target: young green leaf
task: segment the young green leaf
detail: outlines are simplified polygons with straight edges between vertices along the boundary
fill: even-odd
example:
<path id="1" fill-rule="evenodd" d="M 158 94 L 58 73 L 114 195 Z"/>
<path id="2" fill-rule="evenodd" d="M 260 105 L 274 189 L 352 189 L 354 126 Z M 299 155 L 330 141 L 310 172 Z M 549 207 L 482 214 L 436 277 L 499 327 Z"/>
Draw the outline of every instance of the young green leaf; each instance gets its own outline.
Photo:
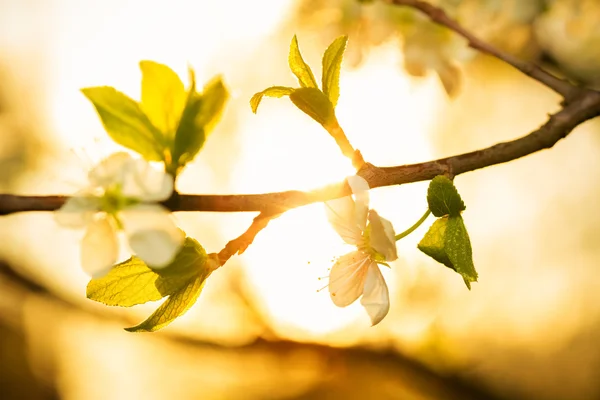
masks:
<path id="1" fill-rule="evenodd" d="M 113 267 L 108 274 L 100 278 L 91 280 L 87 287 L 87 298 L 111 306 L 129 307 L 135 305 L 158 300 L 182 289 L 205 268 L 207 256 L 201 245 L 193 239 L 187 238 L 181 250 L 170 265 L 160 270 L 154 270 L 148 267 L 142 260 L 135 256 Z"/>
<path id="2" fill-rule="evenodd" d="M 195 72 L 190 68 L 189 72 L 190 80 L 190 88 L 187 95 L 186 103 L 177 128 L 171 156 L 171 165 L 167 166 L 167 170 L 172 170 L 176 171 L 185 164 L 185 154 L 188 147 L 195 147 L 204 143 L 205 135 L 203 129 L 197 130 L 196 120 L 202 106 L 202 97 L 196 91 Z"/>
<path id="3" fill-rule="evenodd" d="M 325 52 L 322 61 L 322 85 L 323 91 L 330 100 L 335 109 L 339 96 L 339 78 L 343 56 L 347 42 L 347 36 L 341 36 L 334 40 Z"/>
<path id="4" fill-rule="evenodd" d="M 446 252 L 450 261 L 458 273 L 462 275 L 466 285 L 470 289 L 470 282 L 477 282 L 478 275 L 475 269 L 472 257 L 472 249 L 469 236 L 463 221 L 462 216 L 449 217 L 446 233 L 446 238 L 445 242 Z"/>
<path id="5" fill-rule="evenodd" d="M 318 88 L 317 83 L 312 72 L 310 68 L 304 61 L 302 57 L 300 52 L 296 35 L 294 35 L 290 46 L 290 50 L 289 54 L 288 61 L 290 68 L 296 77 L 297 77 L 301 87 L 307 87 Z"/>
<path id="6" fill-rule="evenodd" d="M 93 279 L 88 283 L 86 295 L 90 299 L 111 306 L 129 307 L 135 305 L 158 300 L 164 297 L 156 287 L 156 282 L 159 277 L 157 273 L 148 267 L 142 260 L 137 257 L 133 257 L 121 263 L 114 266 L 107 275 L 98 279 Z"/>
<path id="7" fill-rule="evenodd" d="M 176 292 L 170 295 L 168 299 L 147 319 L 138 325 L 124 329 L 130 332 L 153 332 L 163 328 L 170 324 L 173 320 L 187 312 L 196 301 L 200 294 L 204 285 L 206 278 L 205 276 L 199 276 L 188 282 L 188 284 Z"/>
<path id="8" fill-rule="evenodd" d="M 219 121 L 224 110 L 225 104 L 229 98 L 229 94 L 220 77 L 215 77 L 204 86 L 202 94 L 202 106 L 196 121 L 196 125 L 204 127 L 205 135 L 208 136 L 214 127 Z"/>
<path id="9" fill-rule="evenodd" d="M 461 215 L 453 217 L 446 216 L 436 220 L 419 244 L 418 247 L 421 251 L 460 274 L 466 285 L 470 290 L 470 282 L 476 282 L 478 277 L 472 259 L 472 250 L 469 237 Z"/>
<path id="10" fill-rule="evenodd" d="M 456 216 L 460 215 L 460 211 L 465 211 L 466 207 L 452 181 L 446 177 L 438 174 L 430 183 L 427 194 L 427 199 L 430 211 L 437 217 L 441 217 L 445 215 Z"/>
<path id="11" fill-rule="evenodd" d="M 279 86 L 272 86 L 260 92 L 254 94 L 251 99 L 250 103 L 253 113 L 256 113 L 259 105 L 263 97 L 263 96 L 279 98 L 284 96 L 288 96 L 294 92 L 294 88 Z"/>
<path id="12" fill-rule="evenodd" d="M 82 89 L 82 93 L 93 103 L 108 134 L 115 142 L 137 152 L 149 161 L 159 161 L 163 159 L 163 138 L 161 132 L 156 129 L 135 101 L 111 87 L 93 87 Z"/>
<path id="13" fill-rule="evenodd" d="M 301 88 L 293 91 L 289 96 L 291 101 L 302 111 L 329 130 L 334 124 L 337 125 L 337 121 L 332 103 L 324 93 L 318 89 L 314 88 Z"/>
<path id="14" fill-rule="evenodd" d="M 452 269 L 455 269 L 447 255 L 445 249 L 445 245 L 446 231 L 448 223 L 448 217 L 444 217 L 436 220 L 432 225 L 421 241 L 418 244 L 418 249 L 434 259 Z"/>
<path id="15" fill-rule="evenodd" d="M 182 82 L 175 72 L 165 65 L 150 61 L 141 61 L 140 66 L 142 73 L 142 78 L 141 101 L 140 105 L 152 123 L 167 137 L 173 137 L 186 102 L 186 93 Z"/>
<path id="16" fill-rule="evenodd" d="M 222 113 L 226 101 L 228 97 L 228 93 L 220 77 L 214 79 L 205 86 L 203 94 L 200 94 L 195 91 L 195 80 L 191 71 L 191 76 L 192 86 L 189 91 L 187 101 L 175 135 L 174 147 L 172 155 L 173 162 L 178 168 L 182 167 L 194 158 L 204 145 L 207 136 L 217 123 Z"/>

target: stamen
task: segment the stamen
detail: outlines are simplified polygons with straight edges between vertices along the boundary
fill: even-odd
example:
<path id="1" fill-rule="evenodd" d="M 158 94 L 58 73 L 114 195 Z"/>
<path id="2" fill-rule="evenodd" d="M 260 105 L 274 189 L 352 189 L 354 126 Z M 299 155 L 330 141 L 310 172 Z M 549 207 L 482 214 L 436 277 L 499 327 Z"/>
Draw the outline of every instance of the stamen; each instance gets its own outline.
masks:
<path id="1" fill-rule="evenodd" d="M 318 293 L 327 288 L 328 288 L 329 284 L 328 284 L 324 286 L 319 289 L 317 289 L 317 293 Z"/>
<path id="2" fill-rule="evenodd" d="M 84 168 L 87 170 L 91 169 L 93 167 L 94 163 L 88 151 L 83 147 L 79 147 L 77 148 L 71 148 L 69 149 L 72 154 L 79 160 L 84 164 Z"/>

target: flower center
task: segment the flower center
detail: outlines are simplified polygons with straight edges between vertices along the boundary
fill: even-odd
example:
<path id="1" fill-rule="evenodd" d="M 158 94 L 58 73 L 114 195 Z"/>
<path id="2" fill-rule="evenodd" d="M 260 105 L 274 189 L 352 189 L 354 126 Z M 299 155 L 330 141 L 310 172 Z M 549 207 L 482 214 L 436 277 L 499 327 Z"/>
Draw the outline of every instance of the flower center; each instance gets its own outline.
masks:
<path id="1" fill-rule="evenodd" d="M 384 262 L 386 261 L 385 256 L 376 251 L 370 244 L 371 234 L 371 224 L 369 224 L 364 231 L 362 236 L 363 238 L 363 242 L 357 246 L 359 250 L 363 251 L 369 255 L 371 259 L 378 263 Z"/>
<path id="2" fill-rule="evenodd" d="M 116 184 L 106 188 L 102 197 L 100 197 L 100 208 L 105 212 L 110 215 L 114 215 L 125 208 L 134 204 L 138 203 L 138 200 L 130 198 L 123 196 L 122 191 L 121 185 Z"/>

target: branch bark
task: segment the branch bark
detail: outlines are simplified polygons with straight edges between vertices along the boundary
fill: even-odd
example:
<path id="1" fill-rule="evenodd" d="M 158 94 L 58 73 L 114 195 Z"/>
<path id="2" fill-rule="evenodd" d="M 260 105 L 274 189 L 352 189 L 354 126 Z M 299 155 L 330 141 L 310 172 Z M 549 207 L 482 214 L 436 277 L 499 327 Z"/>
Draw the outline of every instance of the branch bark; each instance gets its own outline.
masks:
<path id="1" fill-rule="evenodd" d="M 521 138 L 491 146 L 480 150 L 422 163 L 389 167 L 380 167 L 364 162 L 359 151 L 345 151 L 341 145 L 342 152 L 352 158 L 356 166 L 362 166 L 356 173 L 366 179 L 371 188 L 403 184 L 427 180 L 443 174 L 452 176 L 517 159 L 544 149 L 553 147 L 560 139 L 564 138 L 577 126 L 600 115 L 600 92 L 575 86 L 568 82 L 554 76 L 536 65 L 522 61 L 511 55 L 500 50 L 476 37 L 447 15 L 442 9 L 420 0 L 382 0 L 389 4 L 411 7 L 425 14 L 433 21 L 450 29 L 468 40 L 470 47 L 500 59 L 563 96 L 563 108 L 549 118 L 547 122 L 538 129 Z M 288 210 L 313 203 L 330 200 L 352 194 L 345 181 L 307 192 L 291 191 L 246 195 L 183 195 L 176 193 L 163 204 L 172 211 L 243 212 L 260 212 L 251 225 L 241 236 L 229 242 L 217 255 L 221 266 L 233 255 L 242 253 L 252 242 L 256 236 L 272 220 Z M 68 198 L 67 196 L 23 196 L 8 194 L 0 194 L 0 215 L 29 211 L 54 211 L 61 207 Z"/>
<path id="2" fill-rule="evenodd" d="M 552 148 L 560 139 L 564 138 L 577 126 L 600 115 L 600 92 L 585 90 L 558 112 L 550 117 L 547 122 L 538 129 L 523 137 L 508 142 L 500 143 L 484 149 L 421 163 L 388 167 L 380 167 L 367 163 L 356 173 L 367 180 L 371 188 L 403 184 L 433 179 L 436 175 L 449 174 L 455 176 L 463 173 L 514 160 L 544 149 Z M 290 191 L 256 194 L 222 195 L 176 195 L 164 203 L 171 211 L 238 212 L 260 212 L 270 215 L 283 213 L 288 210 L 313 203 L 326 201 L 345 196 L 351 193 L 350 189 L 344 181 L 311 191 Z M 24 196 L 8 194 L 0 194 L 0 215 L 31 211 L 54 211 L 61 207 L 69 196 Z"/>

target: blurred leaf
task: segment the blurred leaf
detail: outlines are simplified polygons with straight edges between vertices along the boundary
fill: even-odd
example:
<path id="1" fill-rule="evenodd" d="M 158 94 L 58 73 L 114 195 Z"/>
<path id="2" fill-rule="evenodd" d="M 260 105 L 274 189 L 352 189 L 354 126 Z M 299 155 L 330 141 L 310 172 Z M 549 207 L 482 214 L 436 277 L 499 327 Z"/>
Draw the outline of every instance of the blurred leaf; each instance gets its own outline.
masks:
<path id="1" fill-rule="evenodd" d="M 141 61 L 140 66 L 142 73 L 141 107 L 152 122 L 160 131 L 168 137 L 172 137 L 174 134 L 183 111 L 186 101 L 186 93 L 182 82 L 175 72 L 165 65 L 150 61 Z"/>
<path id="2" fill-rule="evenodd" d="M 456 216 L 460 215 L 460 211 L 465 211 L 466 207 L 452 181 L 446 177 L 441 175 L 439 175 L 432 179 L 428 187 L 427 198 L 429 208 L 435 217 L 441 217 L 445 215 Z"/>
<path id="3" fill-rule="evenodd" d="M 206 277 L 200 276 L 188 282 L 188 284 L 176 292 L 170 295 L 168 299 L 147 319 L 138 325 L 124 329 L 130 332 L 153 332 L 165 327 L 178 317 L 184 314 L 197 300 L 201 292 L 205 282 Z"/>
<path id="4" fill-rule="evenodd" d="M 251 109 L 255 114 L 259 105 L 264 95 L 265 96 L 279 98 L 284 96 L 288 96 L 294 92 L 294 88 L 279 86 L 273 86 L 264 90 L 253 95 L 250 101 Z"/>
<path id="5" fill-rule="evenodd" d="M 290 95 L 291 101 L 301 110 L 327 129 L 335 123 L 337 126 L 337 122 L 332 104 L 328 97 L 320 90 L 315 88 L 301 88 L 293 91 Z"/>
<path id="6" fill-rule="evenodd" d="M 289 54 L 288 61 L 290 68 L 297 78 L 301 86 L 304 87 L 318 88 L 317 83 L 312 72 L 310 68 L 304 61 L 302 57 L 300 52 L 296 35 L 294 35 L 290 46 L 290 50 Z"/>
<path id="7" fill-rule="evenodd" d="M 186 238 L 184 245 L 171 264 L 165 268 L 154 270 L 148 267 L 142 260 L 135 256 L 113 267 L 108 274 L 101 278 L 91 280 L 87 287 L 87 298 L 111 306 L 129 307 L 135 305 L 158 300 L 165 296 L 174 294 L 188 285 L 191 280 L 196 278 L 202 271 L 207 259 L 205 251 L 199 243 L 191 238 Z"/>
<path id="8" fill-rule="evenodd" d="M 477 282 L 477 275 L 472 258 L 472 250 L 469 237 L 465 226 L 461 215 L 453 217 L 447 216 L 437 219 L 417 246 L 421 251 L 460 274 L 468 288 L 471 289 L 470 282 Z"/>
<path id="9" fill-rule="evenodd" d="M 335 39 L 327 49 L 324 54 L 322 62 L 322 85 L 323 91 L 329 98 L 334 108 L 337 104 L 340 92 L 339 87 L 339 78 L 342 61 L 347 42 L 348 37 L 344 35 Z"/>
<path id="10" fill-rule="evenodd" d="M 162 134 L 155 128 L 136 102 L 110 86 L 83 88 L 82 93 L 93 103 L 108 134 L 115 142 L 139 153 L 148 161 L 159 161 L 163 159 L 163 153 Z"/>
<path id="11" fill-rule="evenodd" d="M 173 152 L 172 157 L 174 166 L 169 169 L 178 169 L 192 160 L 202 148 L 208 135 L 219 120 L 224 108 L 225 103 L 228 97 L 228 93 L 220 77 L 215 78 L 206 85 L 202 94 L 197 93 L 195 89 L 195 79 L 193 71 L 190 69 L 190 75 L 191 87 L 188 93 L 187 101 L 176 132 Z"/>
<path id="12" fill-rule="evenodd" d="M 450 62 L 446 62 L 441 65 L 436 71 L 447 95 L 451 98 L 456 97 L 460 91 L 462 75 L 461 70 L 457 66 Z"/>

